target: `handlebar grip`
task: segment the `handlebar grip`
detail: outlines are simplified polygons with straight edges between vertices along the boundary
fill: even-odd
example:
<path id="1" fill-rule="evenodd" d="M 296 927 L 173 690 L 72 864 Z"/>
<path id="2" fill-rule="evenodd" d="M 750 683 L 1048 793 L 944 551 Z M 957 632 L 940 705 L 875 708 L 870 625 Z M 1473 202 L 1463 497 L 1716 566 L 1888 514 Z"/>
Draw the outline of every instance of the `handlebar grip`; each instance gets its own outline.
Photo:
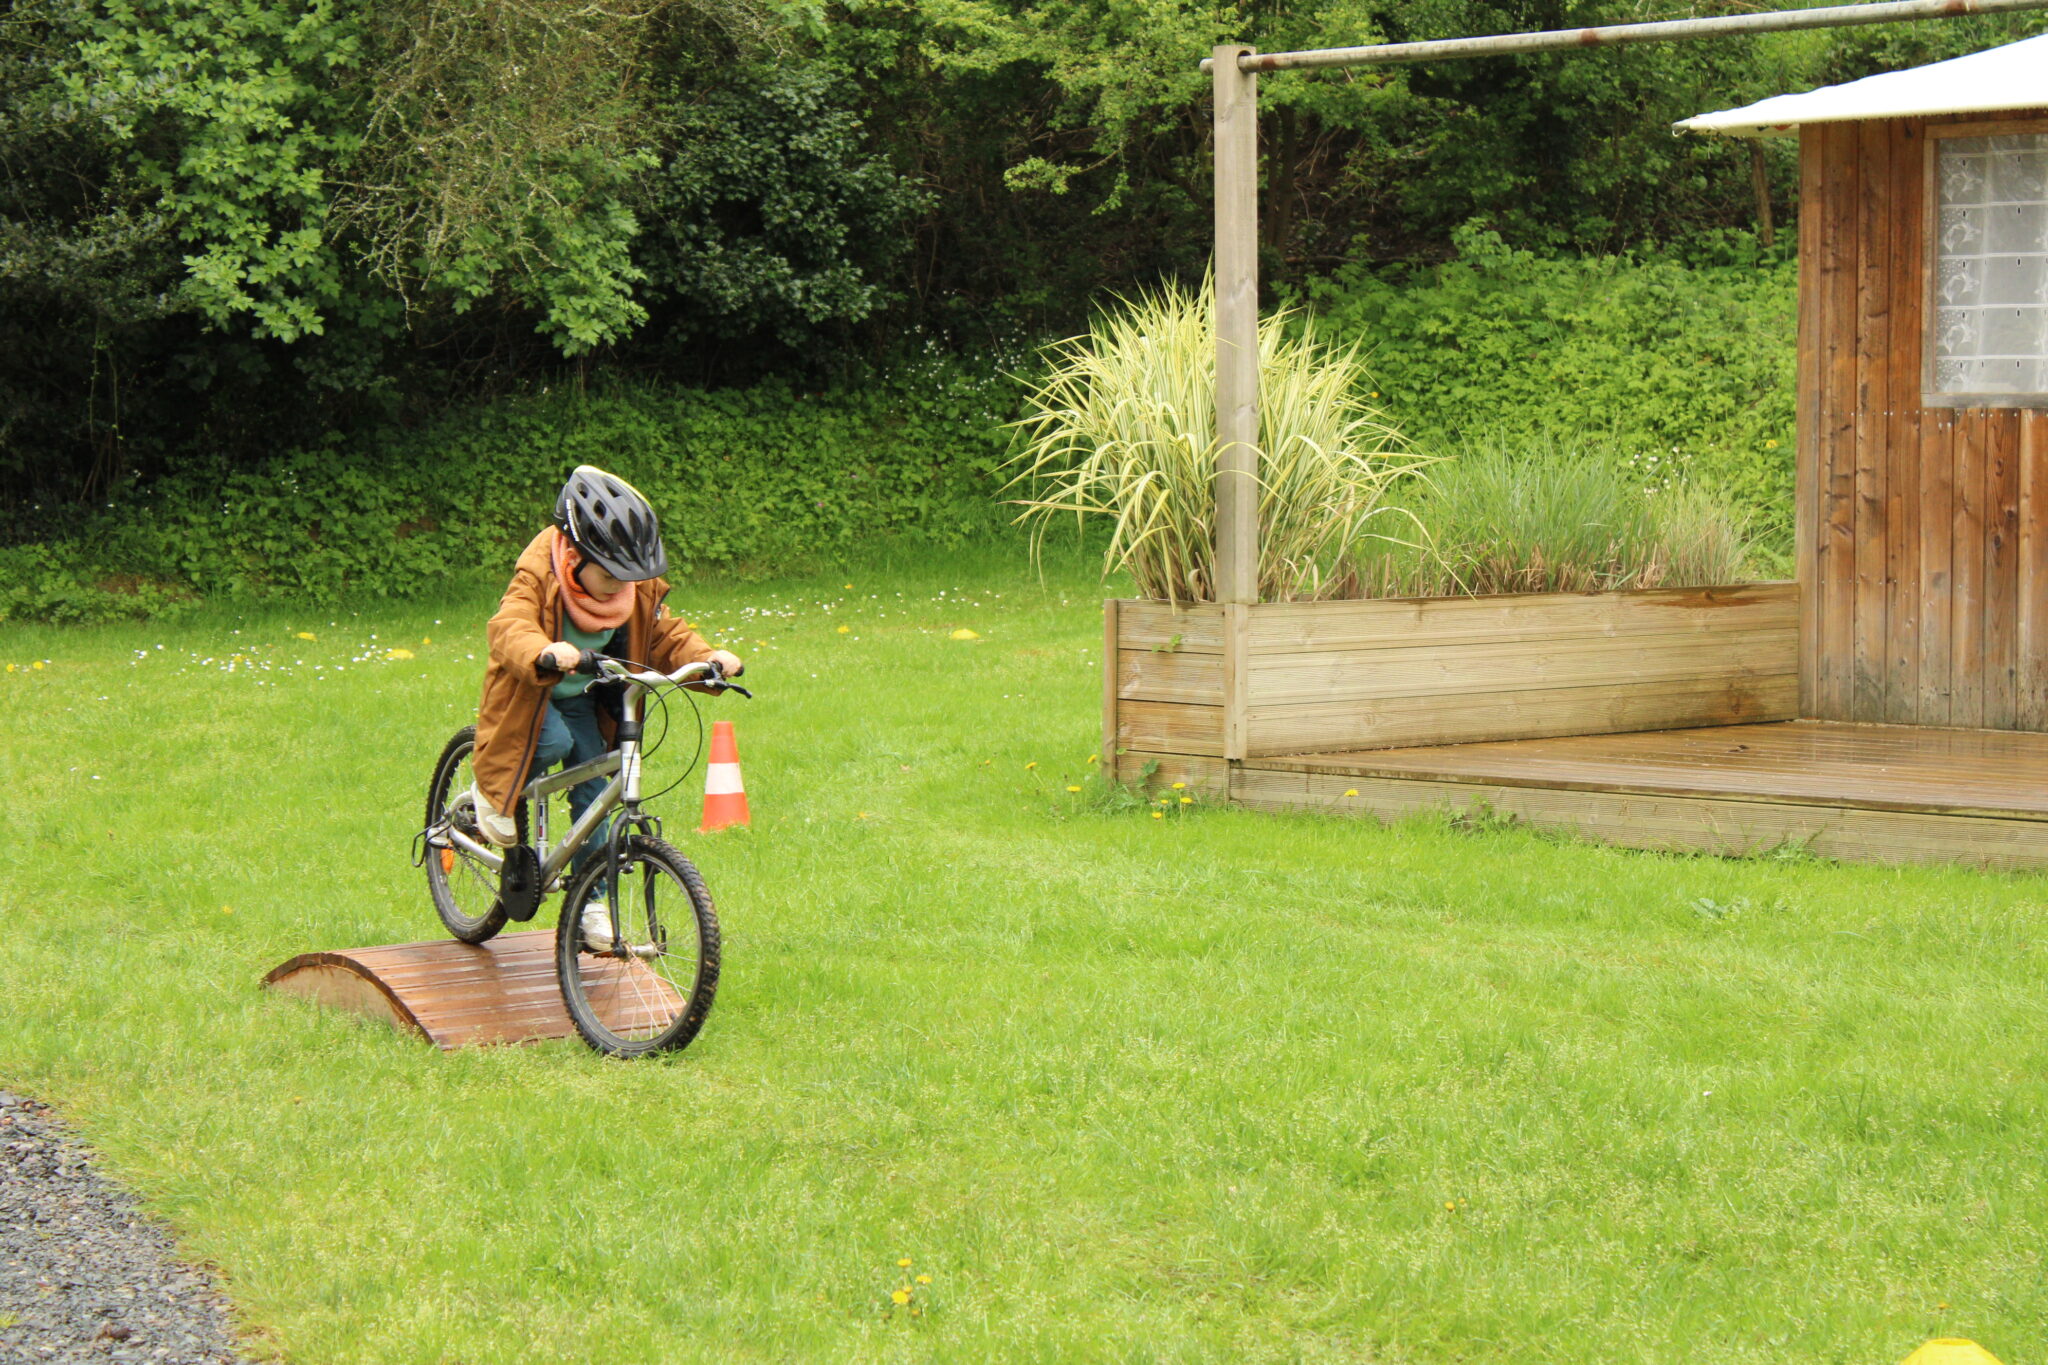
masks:
<path id="1" fill-rule="evenodd" d="M 600 671 L 600 660 L 604 657 L 595 650 L 585 649 L 580 652 L 578 663 L 573 671 L 578 674 L 597 675 Z"/>

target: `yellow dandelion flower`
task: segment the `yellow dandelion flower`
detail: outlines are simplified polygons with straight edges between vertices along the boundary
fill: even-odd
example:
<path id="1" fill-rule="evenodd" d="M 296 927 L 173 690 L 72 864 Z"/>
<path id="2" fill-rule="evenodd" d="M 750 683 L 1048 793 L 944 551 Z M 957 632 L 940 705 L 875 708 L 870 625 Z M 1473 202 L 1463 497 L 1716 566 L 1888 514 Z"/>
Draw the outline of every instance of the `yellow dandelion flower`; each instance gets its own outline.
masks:
<path id="1" fill-rule="evenodd" d="M 921 1285 L 929 1285 L 932 1281 L 932 1276 L 928 1274 L 921 1274 L 916 1277 L 916 1282 Z"/>
<path id="2" fill-rule="evenodd" d="M 226 914 L 234 914 L 232 907 L 224 904 L 221 908 L 221 913 Z"/>
<path id="3" fill-rule="evenodd" d="M 907 1268 L 911 1266 L 912 1262 L 911 1258 L 905 1257 L 900 1259 L 897 1263 L 900 1268 Z"/>
<path id="4" fill-rule="evenodd" d="M 913 1306 L 910 1310 L 910 1316 L 921 1316 L 922 1308 Z"/>
<path id="5" fill-rule="evenodd" d="M 1348 789 L 1342 794 L 1346 797 L 1355 797 L 1359 795 L 1358 789 L 1353 788 L 1352 789 Z"/>
<path id="6" fill-rule="evenodd" d="M 1766 449 L 1774 449 L 1778 448 L 1779 442 L 1774 439 L 1770 439 L 1765 442 Z"/>
<path id="7" fill-rule="evenodd" d="M 1089 764 L 1096 764 L 1099 760 L 1099 754 L 1090 754 L 1086 761 Z"/>
<path id="8" fill-rule="evenodd" d="M 837 634 L 846 634 L 850 633 L 850 626 L 841 624 L 837 629 Z"/>
<path id="9" fill-rule="evenodd" d="M 1193 798 L 1184 796 L 1179 798 L 1180 804 L 1193 804 Z"/>
<path id="10" fill-rule="evenodd" d="M 1029 761 L 1025 766 L 1027 770 L 1035 770 L 1039 764 L 1035 761 Z"/>
<path id="11" fill-rule="evenodd" d="M 851 582 L 844 584 L 844 590 L 851 590 L 855 587 Z"/>
<path id="12" fill-rule="evenodd" d="M 38 660 L 31 663 L 31 669 L 40 671 L 44 669 L 45 665 L 43 661 Z"/>
<path id="13" fill-rule="evenodd" d="M 424 646 L 430 646 L 432 643 L 431 637 L 423 637 L 421 644 Z"/>
<path id="14" fill-rule="evenodd" d="M 911 1296 L 909 1290 L 899 1289 L 891 1293 L 892 1302 L 899 1306 L 908 1305 Z"/>
<path id="15" fill-rule="evenodd" d="M 1082 786 L 1069 784 L 1065 789 L 1070 793 L 1078 793 L 1082 791 Z"/>
<path id="16" fill-rule="evenodd" d="M 1176 781 L 1171 784 L 1171 789 L 1177 791 L 1185 789 L 1187 784 L 1183 781 Z"/>
<path id="17" fill-rule="evenodd" d="M 300 631 L 295 633 L 294 638 L 306 641 L 312 641 L 317 640 L 317 634 L 307 631 Z"/>
<path id="18" fill-rule="evenodd" d="M 1455 1211 L 1456 1205 L 1454 1201 L 1446 1201 L 1444 1206 L 1447 1211 Z"/>
<path id="19" fill-rule="evenodd" d="M 17 665 L 11 662 L 6 665 L 5 671 L 9 673 L 17 672 Z"/>
<path id="20" fill-rule="evenodd" d="M 1164 811 L 1153 811 L 1151 818 L 1156 820 L 1163 819 Z"/>

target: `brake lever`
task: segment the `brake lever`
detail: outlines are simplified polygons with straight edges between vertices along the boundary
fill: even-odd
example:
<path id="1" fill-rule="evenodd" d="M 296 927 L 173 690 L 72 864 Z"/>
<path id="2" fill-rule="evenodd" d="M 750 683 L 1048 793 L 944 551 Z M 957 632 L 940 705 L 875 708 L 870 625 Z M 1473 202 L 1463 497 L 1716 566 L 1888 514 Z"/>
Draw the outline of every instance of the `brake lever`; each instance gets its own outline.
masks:
<path id="1" fill-rule="evenodd" d="M 710 670 L 702 681 L 704 685 L 710 686 L 721 692 L 728 691 L 735 692 L 747 699 L 752 700 L 752 693 L 746 688 L 727 679 L 722 668 L 715 660 L 707 661 Z"/>

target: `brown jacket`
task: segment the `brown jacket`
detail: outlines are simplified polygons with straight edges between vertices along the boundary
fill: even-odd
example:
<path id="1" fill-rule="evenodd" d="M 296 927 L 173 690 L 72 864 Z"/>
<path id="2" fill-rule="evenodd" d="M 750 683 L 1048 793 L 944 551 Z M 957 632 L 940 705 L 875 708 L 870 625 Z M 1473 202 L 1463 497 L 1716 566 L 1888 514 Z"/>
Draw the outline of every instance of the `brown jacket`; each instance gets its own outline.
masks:
<path id="1" fill-rule="evenodd" d="M 561 639 L 562 593 L 551 564 L 552 526 L 535 537 L 523 551 L 499 607 L 487 625 L 488 659 L 478 717 L 473 772 L 482 794 L 494 809 L 509 813 L 530 772 L 550 690 L 563 676 L 540 661 L 545 647 Z M 658 577 L 630 585 L 637 597 L 626 630 L 625 657 L 665 673 L 708 658 L 715 651 L 688 623 L 669 615 L 664 602 L 670 586 Z"/>

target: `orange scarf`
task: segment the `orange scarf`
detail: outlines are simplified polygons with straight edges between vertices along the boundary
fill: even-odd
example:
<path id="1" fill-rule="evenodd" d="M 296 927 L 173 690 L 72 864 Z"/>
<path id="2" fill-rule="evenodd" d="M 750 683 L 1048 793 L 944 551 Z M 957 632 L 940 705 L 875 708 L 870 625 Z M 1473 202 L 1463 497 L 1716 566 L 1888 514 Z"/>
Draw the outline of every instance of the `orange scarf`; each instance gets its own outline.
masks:
<path id="1" fill-rule="evenodd" d="M 561 588 L 563 603 L 574 625 L 589 634 L 614 630 L 628 624 L 637 594 L 630 583 L 608 597 L 599 597 L 587 591 L 577 579 L 576 570 L 586 561 L 579 551 L 557 527 L 550 549 L 553 569 Z"/>

